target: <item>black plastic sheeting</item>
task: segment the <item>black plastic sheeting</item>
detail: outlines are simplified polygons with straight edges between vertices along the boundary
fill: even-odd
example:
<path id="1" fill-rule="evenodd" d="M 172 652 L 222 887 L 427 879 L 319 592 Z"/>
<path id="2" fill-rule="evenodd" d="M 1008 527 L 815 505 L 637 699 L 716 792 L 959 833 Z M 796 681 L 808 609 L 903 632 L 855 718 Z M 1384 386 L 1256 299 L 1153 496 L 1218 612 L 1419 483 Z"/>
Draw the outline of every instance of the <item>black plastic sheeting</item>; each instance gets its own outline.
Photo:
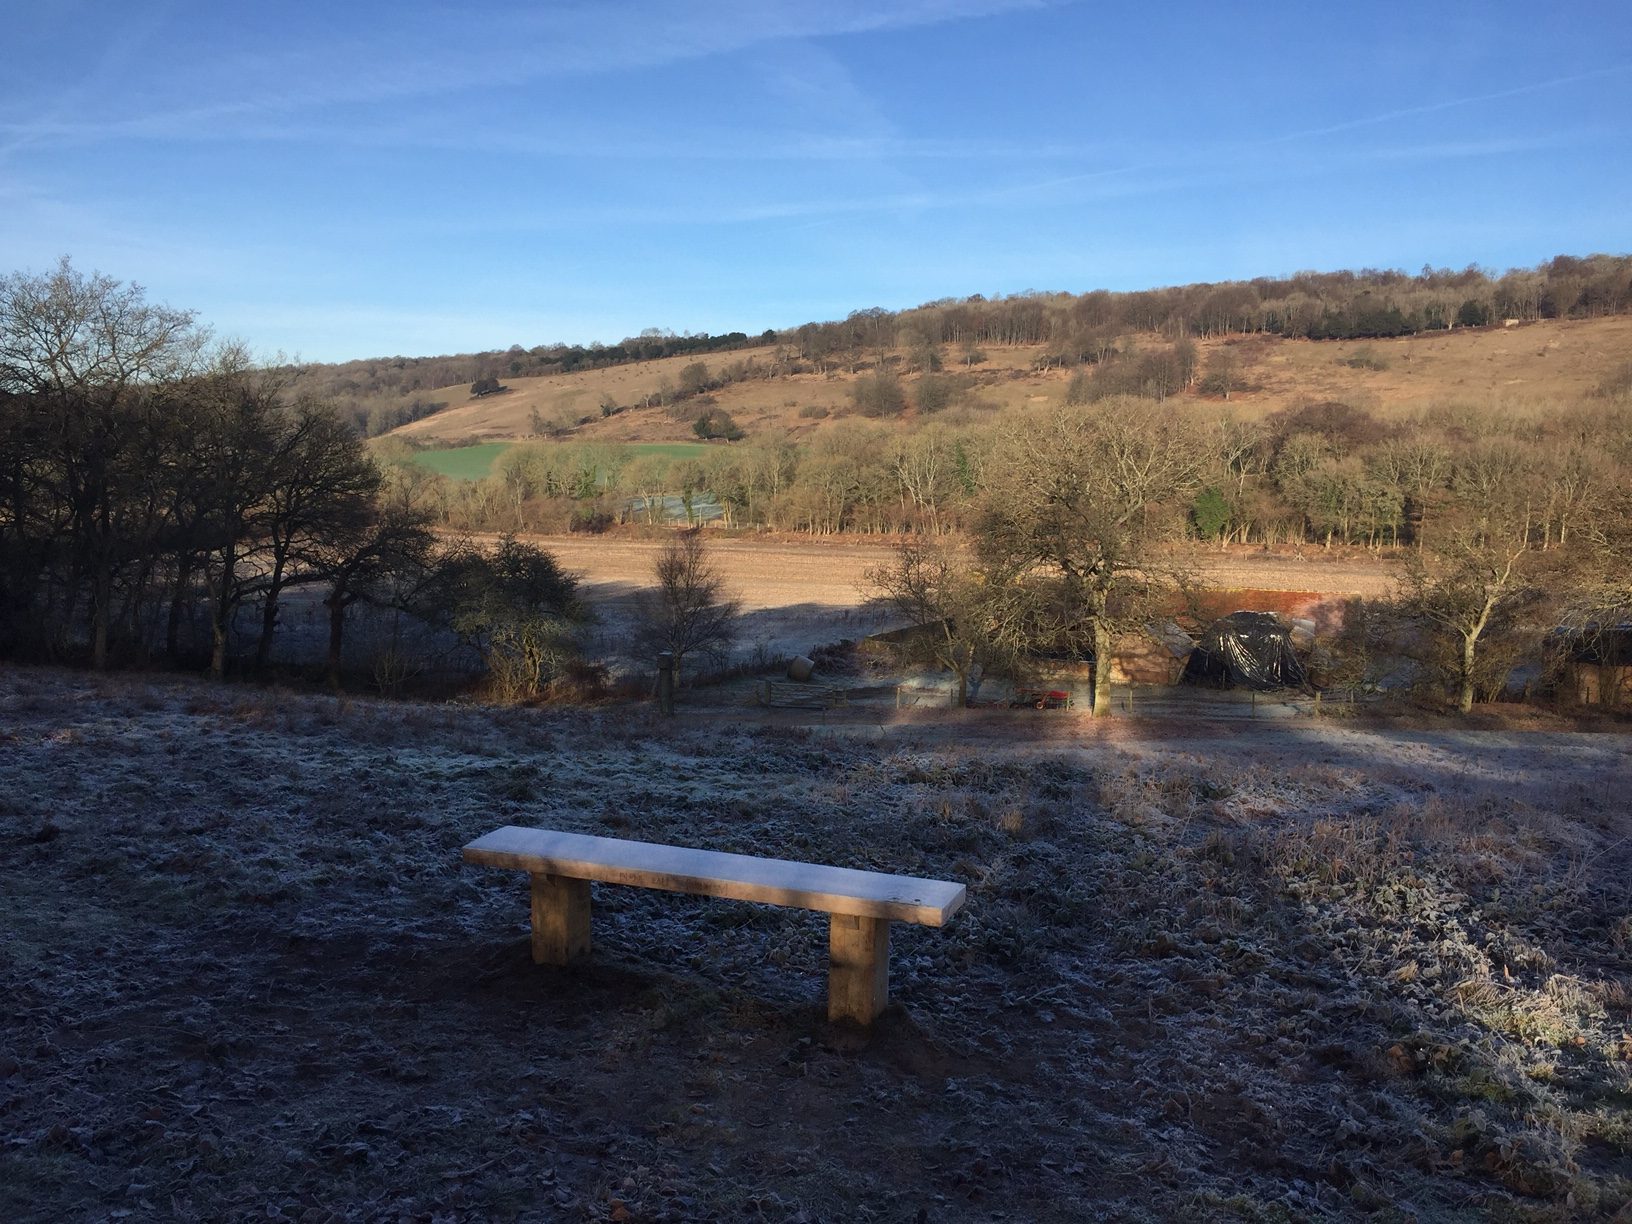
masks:
<path id="1" fill-rule="evenodd" d="M 1293 650 L 1288 628 L 1272 613 L 1239 611 L 1216 620 L 1203 635 L 1188 659 L 1182 680 L 1187 683 L 1224 688 L 1241 687 L 1264 691 L 1287 688 L 1308 689 L 1309 681 Z"/>

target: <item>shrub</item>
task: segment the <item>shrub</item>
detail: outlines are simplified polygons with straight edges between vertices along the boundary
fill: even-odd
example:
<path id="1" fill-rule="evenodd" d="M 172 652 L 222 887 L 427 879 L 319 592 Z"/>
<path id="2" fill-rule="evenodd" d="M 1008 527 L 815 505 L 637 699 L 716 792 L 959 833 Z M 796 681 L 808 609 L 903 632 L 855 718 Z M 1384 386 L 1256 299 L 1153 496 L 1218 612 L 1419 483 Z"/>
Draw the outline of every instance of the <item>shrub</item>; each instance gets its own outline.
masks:
<path id="1" fill-rule="evenodd" d="M 610 672 L 606 664 L 580 659 L 574 659 L 567 662 L 560 674 L 548 684 L 545 695 L 550 701 L 568 704 L 582 704 L 604 700 L 610 695 Z"/>
<path id="2" fill-rule="evenodd" d="M 905 406 L 905 398 L 899 378 L 889 370 L 879 370 L 858 378 L 852 388 L 852 399 L 858 412 L 865 416 L 877 418 L 899 415 Z"/>
<path id="3" fill-rule="evenodd" d="M 575 507 L 568 524 L 568 531 L 572 533 L 601 534 L 614 524 L 614 517 L 603 508 L 588 506 Z"/>
<path id="4" fill-rule="evenodd" d="M 578 657 L 575 634 L 584 614 L 576 596 L 577 583 L 548 552 L 506 536 L 492 553 L 484 553 L 467 542 L 458 543 L 440 559 L 420 599 L 419 613 L 432 622 L 448 626 L 479 652 L 488 670 L 493 697 L 504 702 L 538 698 L 545 685 Z"/>
<path id="5" fill-rule="evenodd" d="M 721 439 L 729 441 L 738 440 L 744 436 L 744 432 L 724 409 L 711 408 L 696 418 L 693 424 L 693 431 L 701 438 L 706 440 Z"/>
<path id="6" fill-rule="evenodd" d="M 962 389 L 962 384 L 956 377 L 938 374 L 926 374 L 920 378 L 915 389 L 914 399 L 917 410 L 924 414 L 931 414 L 945 409 L 956 400 Z"/>
<path id="7" fill-rule="evenodd" d="M 1351 368 L 1375 371 L 1382 371 L 1390 368 L 1391 363 L 1387 357 L 1376 353 L 1368 346 L 1363 346 L 1352 353 L 1349 357 L 1342 359 L 1342 364 Z"/>
<path id="8" fill-rule="evenodd" d="M 1337 401 L 1302 404 L 1282 410 L 1267 418 L 1277 437 L 1284 440 L 1298 434 L 1314 434 L 1350 449 L 1374 444 L 1386 439 L 1391 427 L 1366 409 Z"/>
<path id="9" fill-rule="evenodd" d="M 483 657 L 488 669 L 490 693 L 496 701 L 511 703 L 536 699 L 550 682 L 579 656 L 571 628 L 558 618 L 542 614 L 531 614 L 503 606 L 485 605 L 467 609 L 453 624 L 459 632 L 480 637 Z"/>
<path id="10" fill-rule="evenodd" d="M 1197 496 L 1192 506 L 1191 515 L 1197 535 L 1204 539 L 1216 539 L 1222 535 L 1230 520 L 1230 507 L 1222 492 L 1216 487 L 1208 486 Z"/>
<path id="11" fill-rule="evenodd" d="M 1079 406 L 1092 402 L 1095 398 L 1092 373 L 1089 369 L 1079 368 L 1073 372 L 1067 386 L 1064 402 L 1070 406 Z"/>
<path id="12" fill-rule="evenodd" d="M 680 370 L 680 395 L 685 396 L 694 396 L 702 394 L 717 385 L 706 363 L 694 361 Z"/>

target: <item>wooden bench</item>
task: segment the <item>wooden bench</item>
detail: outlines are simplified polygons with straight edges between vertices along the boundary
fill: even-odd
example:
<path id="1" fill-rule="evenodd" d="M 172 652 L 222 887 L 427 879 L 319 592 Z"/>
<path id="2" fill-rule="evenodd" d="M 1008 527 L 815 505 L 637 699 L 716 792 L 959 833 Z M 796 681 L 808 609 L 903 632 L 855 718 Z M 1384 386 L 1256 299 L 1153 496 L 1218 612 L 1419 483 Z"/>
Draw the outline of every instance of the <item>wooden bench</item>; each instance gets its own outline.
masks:
<path id="1" fill-rule="evenodd" d="M 963 905 L 967 891 L 961 884 L 774 859 L 540 829 L 505 826 L 462 848 L 466 863 L 527 871 L 531 877 L 532 956 L 535 963 L 565 966 L 590 954 L 591 881 L 742 900 L 827 912 L 830 916 L 829 1018 L 870 1024 L 888 1003 L 889 925 L 893 920 L 940 927 Z"/>

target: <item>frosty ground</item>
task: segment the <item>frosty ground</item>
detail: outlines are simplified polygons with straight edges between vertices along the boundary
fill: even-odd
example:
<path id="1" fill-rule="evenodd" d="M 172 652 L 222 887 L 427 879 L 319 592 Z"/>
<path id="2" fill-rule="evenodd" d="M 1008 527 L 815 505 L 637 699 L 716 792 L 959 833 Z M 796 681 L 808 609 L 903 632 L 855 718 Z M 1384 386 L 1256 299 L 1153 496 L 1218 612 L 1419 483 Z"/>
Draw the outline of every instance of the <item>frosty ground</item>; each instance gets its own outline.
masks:
<path id="1" fill-rule="evenodd" d="M 881 723 L 872 737 L 722 714 L 666 725 L 631 707 L 562 713 L 366 701 L 34 670 L 0 670 L 0 923 L 0 1213 L 7 1219 L 1041 1219 L 1612 1219 L 1632 1202 L 1631 743 L 1624 734 L 1508 733 L 1330 723 L 1150 725 L 995 710 Z M 459 846 L 502 823 L 530 824 L 958 880 L 969 885 L 969 906 L 943 931 L 896 926 L 892 1007 L 871 1036 L 824 1022 L 825 925 L 819 914 L 634 890 L 599 889 L 594 964 L 566 973 L 530 965 L 522 877 L 463 866 Z"/>

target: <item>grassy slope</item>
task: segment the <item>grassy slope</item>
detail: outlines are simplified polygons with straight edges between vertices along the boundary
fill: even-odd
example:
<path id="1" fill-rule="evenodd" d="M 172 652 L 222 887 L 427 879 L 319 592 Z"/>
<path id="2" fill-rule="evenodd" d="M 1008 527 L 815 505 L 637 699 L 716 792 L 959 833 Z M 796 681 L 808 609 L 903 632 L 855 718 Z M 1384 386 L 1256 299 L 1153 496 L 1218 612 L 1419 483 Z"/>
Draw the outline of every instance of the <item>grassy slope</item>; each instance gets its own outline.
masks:
<path id="1" fill-rule="evenodd" d="M 1589 391 L 1632 352 L 1632 317 L 1543 322 L 1508 329 L 1464 330 L 1382 341 L 1309 342 L 1253 337 L 1201 343 L 1202 356 L 1224 344 L 1240 358 L 1243 388 L 1232 394 L 1229 409 L 1240 416 L 1261 415 L 1303 400 L 1341 399 L 1390 414 L 1450 401 L 1540 410 Z M 510 392 L 472 402 L 463 386 L 429 394 L 451 400 L 452 408 L 397 431 L 408 437 L 514 439 L 529 436 L 531 413 L 592 415 L 605 395 L 625 406 L 654 391 L 664 377 L 674 384 L 689 358 L 674 358 L 578 374 L 510 381 Z M 798 415 L 801 407 L 823 407 L 838 414 L 848 407 L 852 378 L 843 373 L 748 381 L 722 389 L 714 397 L 751 435 L 804 436 L 829 424 Z M 1060 399 L 1068 374 L 1032 371 L 1036 348 L 988 348 L 988 361 L 973 369 L 981 401 L 1000 409 Z M 652 408 L 631 410 L 582 426 L 579 436 L 627 442 L 684 441 L 690 437 L 690 419 Z M 1362 348 L 1382 359 L 1386 369 L 1356 369 L 1344 363 Z M 1191 394 L 1179 399 L 1199 411 L 1218 412 L 1223 401 Z M 710 367 L 756 355 L 763 363 L 772 350 L 754 349 L 717 357 Z"/>
<path id="2" fill-rule="evenodd" d="M 415 461 L 425 467 L 456 480 L 479 480 L 493 473 L 498 459 L 516 443 L 504 441 L 482 443 L 445 449 L 420 451 L 415 456 Z M 622 443 L 632 455 L 655 454 L 673 460 L 694 458 L 709 452 L 709 444 L 698 442 L 664 442 L 660 443 Z"/>
<path id="3" fill-rule="evenodd" d="M 479 480 L 490 474 L 497 460 L 513 444 L 508 442 L 488 442 L 476 445 L 444 450 L 433 450 L 420 453 L 416 458 L 421 465 L 448 477 L 460 480 Z"/>
<path id="4" fill-rule="evenodd" d="M 708 443 L 696 442 L 636 442 L 625 444 L 630 453 L 635 456 L 650 454 L 659 455 L 672 460 L 694 459 L 709 452 L 711 448 Z"/>
<path id="5" fill-rule="evenodd" d="M 990 1220 L 1171 1219 L 1575 1220 L 1612 1217 L 1632 1199 L 1632 980 L 1627 977 L 1629 760 L 1616 736 L 1377 732 L 1332 725 L 1155 740 L 1070 718 L 964 718 L 870 743 L 708 719 L 653 721 L 646 710 L 512 712 L 362 701 L 40 671 L 0 671 L 0 913 L 1 1087 L 7 1141 L 0 1209 L 7 1220 L 301 1218 Z M 825 926 L 803 912 L 610 887 L 597 893 L 594 964 L 569 974 L 536 969 L 526 956 L 526 886 L 515 874 L 463 867 L 457 847 L 500 823 L 532 824 L 965 881 L 970 903 L 945 930 L 895 927 L 891 1010 L 868 1042 L 821 1020 Z"/>

